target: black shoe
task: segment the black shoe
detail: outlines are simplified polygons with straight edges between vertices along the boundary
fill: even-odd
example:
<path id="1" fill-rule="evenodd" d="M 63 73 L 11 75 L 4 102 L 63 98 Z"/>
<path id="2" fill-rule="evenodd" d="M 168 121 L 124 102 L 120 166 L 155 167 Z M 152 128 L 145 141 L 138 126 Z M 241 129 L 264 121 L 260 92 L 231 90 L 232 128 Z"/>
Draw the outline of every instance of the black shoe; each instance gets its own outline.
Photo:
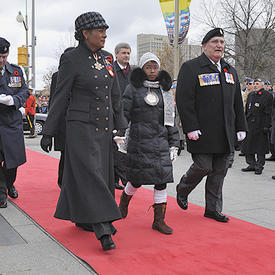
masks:
<path id="1" fill-rule="evenodd" d="M 0 203 L 0 208 L 7 208 L 7 200 L 5 199 L 3 200 L 1 200 Z"/>
<path id="2" fill-rule="evenodd" d="M 180 147 L 177 152 L 177 155 L 180 156 L 181 152 L 182 149 Z"/>
<path id="3" fill-rule="evenodd" d="M 272 179 L 275 180 L 275 176 L 272 176 Z"/>
<path id="4" fill-rule="evenodd" d="M 184 210 L 187 210 L 188 208 L 188 196 L 183 196 L 185 195 L 179 194 L 181 193 L 179 185 L 179 183 L 176 188 L 177 192 L 177 202 L 180 207 Z"/>
<path id="5" fill-rule="evenodd" d="M 75 223 L 76 226 L 81 228 L 86 231 L 93 232 L 94 232 L 92 224 L 84 223 Z"/>
<path id="6" fill-rule="evenodd" d="M 269 158 L 265 158 L 266 161 L 275 161 L 275 156 L 273 155 L 272 154 Z"/>
<path id="7" fill-rule="evenodd" d="M 204 213 L 204 217 L 215 219 L 216 221 L 223 222 L 228 222 L 229 220 L 229 218 L 221 213 L 216 211 L 217 212 L 206 212 Z"/>
<path id="8" fill-rule="evenodd" d="M 123 186 L 116 182 L 115 185 L 115 189 L 122 190 L 124 189 L 124 186 Z"/>
<path id="9" fill-rule="evenodd" d="M 18 193 L 15 187 L 13 186 L 10 188 L 8 188 L 8 193 L 9 197 L 10 197 L 14 199 L 16 199 L 18 197 Z"/>
<path id="10" fill-rule="evenodd" d="M 245 168 L 240 169 L 242 170 L 240 171 L 245 172 L 255 171 L 255 168 L 250 166 L 249 166 Z"/>
<path id="11" fill-rule="evenodd" d="M 245 154 L 243 153 L 239 153 L 239 156 L 245 156 Z"/>
<path id="12" fill-rule="evenodd" d="M 262 174 L 262 170 L 255 170 L 255 174 L 258 175 Z"/>
<path id="13" fill-rule="evenodd" d="M 110 235 L 103 235 L 100 239 L 100 240 L 102 247 L 102 248 L 104 251 L 109 250 L 115 249 L 116 247 Z"/>
<path id="14" fill-rule="evenodd" d="M 229 163 L 228 168 L 232 168 L 232 163 Z"/>

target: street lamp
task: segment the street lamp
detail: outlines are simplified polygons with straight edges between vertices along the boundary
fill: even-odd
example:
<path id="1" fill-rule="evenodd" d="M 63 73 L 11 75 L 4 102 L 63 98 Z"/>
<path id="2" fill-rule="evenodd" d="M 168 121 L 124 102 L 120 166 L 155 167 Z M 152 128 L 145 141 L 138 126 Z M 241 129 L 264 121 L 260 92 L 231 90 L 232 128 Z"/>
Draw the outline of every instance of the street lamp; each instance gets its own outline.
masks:
<path id="1" fill-rule="evenodd" d="M 28 40 L 28 25 L 27 8 L 27 0 L 26 3 L 26 10 L 25 21 L 23 16 L 20 10 L 16 18 L 17 22 L 22 23 L 23 23 L 26 33 L 26 39 L 27 55 L 27 67 L 26 65 L 27 71 L 26 75 L 27 77 L 27 82 L 29 85 L 29 56 L 28 49 L 29 45 Z"/>
<path id="2" fill-rule="evenodd" d="M 26 31 L 26 44 L 27 50 L 29 46 L 30 47 L 32 48 L 32 52 L 31 56 L 32 60 L 31 59 L 31 64 L 32 78 L 31 76 L 32 89 L 35 90 L 35 48 L 36 44 L 35 29 L 35 0 L 32 0 L 32 38 L 31 45 L 28 44 L 28 30 L 29 30 L 28 26 L 27 7 L 27 0 L 26 1 L 26 10 L 25 21 L 20 10 L 19 12 L 16 18 L 16 19 L 19 23 L 23 23 Z M 29 55 L 28 53 L 27 60 L 27 83 L 29 80 L 29 67 L 30 69 L 29 62 Z"/>

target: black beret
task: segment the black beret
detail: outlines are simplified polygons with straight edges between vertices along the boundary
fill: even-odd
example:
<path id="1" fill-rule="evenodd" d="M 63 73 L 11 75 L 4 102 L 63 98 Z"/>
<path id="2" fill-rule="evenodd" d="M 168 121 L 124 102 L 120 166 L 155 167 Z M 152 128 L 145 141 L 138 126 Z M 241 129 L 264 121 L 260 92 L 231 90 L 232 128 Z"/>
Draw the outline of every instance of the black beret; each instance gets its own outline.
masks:
<path id="1" fill-rule="evenodd" d="M 10 43 L 5 39 L 1 37 L 0 38 L 0 54 L 4 54 L 8 52 L 9 52 Z"/>
<path id="2" fill-rule="evenodd" d="M 203 44 L 207 43 L 210 39 L 217 36 L 218 37 L 224 37 L 224 33 L 223 29 L 219 28 L 215 28 L 211 30 L 205 35 L 205 36 L 202 41 L 202 45 Z"/>
<path id="3" fill-rule="evenodd" d="M 253 83 L 254 81 L 252 78 L 248 77 L 246 77 L 245 80 L 246 83 Z"/>
<path id="4" fill-rule="evenodd" d="M 264 84 L 267 85 L 271 85 L 271 82 L 268 80 L 266 80 Z"/>
<path id="5" fill-rule="evenodd" d="M 75 23 L 75 31 L 78 32 L 82 30 L 86 30 L 98 28 L 106 28 L 106 30 L 109 26 L 106 23 L 104 19 L 100 13 L 96 12 L 89 12 L 82 14 L 76 18 Z"/>

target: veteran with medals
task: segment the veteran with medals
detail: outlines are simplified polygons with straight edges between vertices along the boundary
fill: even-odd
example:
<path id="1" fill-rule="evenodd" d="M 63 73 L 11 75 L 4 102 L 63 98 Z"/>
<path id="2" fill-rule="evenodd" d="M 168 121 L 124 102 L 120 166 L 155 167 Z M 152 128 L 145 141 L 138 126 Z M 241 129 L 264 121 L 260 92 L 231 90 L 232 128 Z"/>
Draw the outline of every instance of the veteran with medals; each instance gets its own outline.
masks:
<path id="1" fill-rule="evenodd" d="M 26 162 L 24 138 L 23 133 L 22 115 L 19 108 L 23 106 L 29 96 L 28 89 L 25 83 L 22 70 L 18 65 L 10 64 L 7 60 L 9 53 L 10 42 L 0 36 L 0 208 L 3 208 L 7 207 L 7 193 L 12 198 L 18 198 L 18 193 L 14 186 L 14 183 L 16 179 L 17 167 Z"/>
<path id="2" fill-rule="evenodd" d="M 228 169 L 229 163 L 228 158 L 230 153 L 234 151 L 234 143 L 236 136 L 239 141 L 245 139 L 247 127 L 243 107 L 240 84 L 235 69 L 222 58 L 224 53 L 224 31 L 220 28 L 216 28 L 209 31 L 202 40 L 202 44 L 203 52 L 201 56 L 186 62 L 182 66 L 179 73 L 176 94 L 176 102 L 181 121 L 182 121 L 183 129 L 187 136 L 187 149 L 192 155 L 193 163 L 189 169 L 182 177 L 177 187 L 177 201 L 180 207 L 185 210 L 188 208 L 188 195 L 201 181 L 206 175 L 205 196 L 206 203 L 204 216 L 220 222 L 228 222 L 228 217 L 222 214 L 222 190 L 224 179 Z"/>
<path id="3" fill-rule="evenodd" d="M 79 45 L 74 49 L 61 55 L 56 88 L 46 123 L 43 128 L 43 137 L 41 141 L 42 150 L 49 151 L 52 146 L 52 138 L 58 131 L 60 122 L 66 117 L 66 132 L 64 168 L 61 191 L 55 214 L 56 218 L 73 221 L 78 228 L 95 232 L 96 237 L 101 243 L 103 250 L 115 249 L 115 245 L 111 237 L 117 231 L 111 222 L 121 219 L 121 215 L 114 198 L 114 180 L 112 142 L 112 131 L 127 127 L 127 123 L 124 117 L 120 98 L 121 94 L 116 76 L 113 71 L 113 57 L 109 52 L 102 50 L 105 43 L 107 25 L 101 14 L 94 12 L 86 12 L 75 19 L 75 38 L 79 41 Z"/>

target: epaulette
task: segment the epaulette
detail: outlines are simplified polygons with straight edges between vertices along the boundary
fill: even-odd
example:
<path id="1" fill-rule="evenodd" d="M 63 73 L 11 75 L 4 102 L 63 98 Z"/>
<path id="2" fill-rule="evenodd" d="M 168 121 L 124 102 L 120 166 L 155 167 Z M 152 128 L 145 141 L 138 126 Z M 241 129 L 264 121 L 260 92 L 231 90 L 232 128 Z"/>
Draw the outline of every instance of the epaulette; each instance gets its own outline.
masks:
<path id="1" fill-rule="evenodd" d="M 18 68 L 21 68 L 18 64 L 10 63 L 10 65 Z"/>

